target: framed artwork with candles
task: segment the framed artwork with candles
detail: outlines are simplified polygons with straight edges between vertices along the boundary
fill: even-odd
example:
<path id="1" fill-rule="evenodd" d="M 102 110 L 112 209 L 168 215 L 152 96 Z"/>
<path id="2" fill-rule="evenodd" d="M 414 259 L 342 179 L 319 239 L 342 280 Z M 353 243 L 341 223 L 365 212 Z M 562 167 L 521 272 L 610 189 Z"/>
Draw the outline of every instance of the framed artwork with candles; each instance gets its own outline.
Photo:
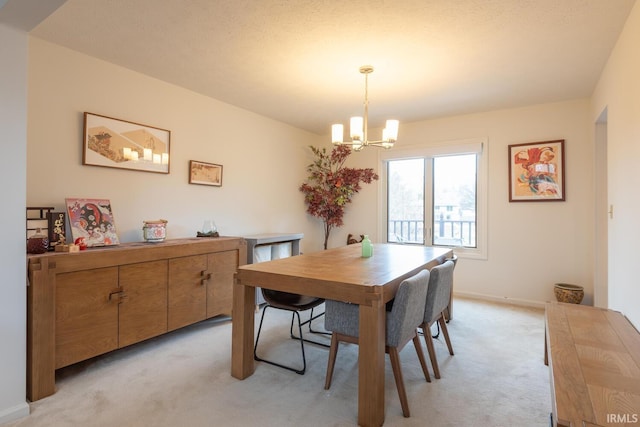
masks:
<path id="1" fill-rule="evenodd" d="M 83 153 L 83 165 L 89 165 L 168 174 L 170 162 L 169 154 L 171 131 L 151 126 L 86 112 L 84 112 Z"/>

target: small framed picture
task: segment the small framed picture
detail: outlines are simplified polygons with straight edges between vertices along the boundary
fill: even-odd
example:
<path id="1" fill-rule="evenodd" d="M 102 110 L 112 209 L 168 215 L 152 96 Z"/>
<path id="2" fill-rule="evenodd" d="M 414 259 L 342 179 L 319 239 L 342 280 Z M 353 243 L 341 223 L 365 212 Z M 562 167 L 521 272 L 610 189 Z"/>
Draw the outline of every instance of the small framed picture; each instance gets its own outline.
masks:
<path id="1" fill-rule="evenodd" d="M 221 165 L 191 160 L 190 159 L 189 168 L 189 183 L 192 184 L 215 186 L 219 187 L 222 186 L 222 178 L 223 166 Z"/>
<path id="2" fill-rule="evenodd" d="M 565 201 L 565 169 L 564 140 L 548 141 L 509 145 L 508 149 L 509 159 L 509 202 L 548 201 Z"/>

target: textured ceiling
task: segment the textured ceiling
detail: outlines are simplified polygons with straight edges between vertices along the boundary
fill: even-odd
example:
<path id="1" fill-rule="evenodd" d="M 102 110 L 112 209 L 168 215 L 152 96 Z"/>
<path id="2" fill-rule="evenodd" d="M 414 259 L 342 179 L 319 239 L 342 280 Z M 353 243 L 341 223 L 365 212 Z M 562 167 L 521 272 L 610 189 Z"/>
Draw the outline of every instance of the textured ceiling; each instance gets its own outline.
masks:
<path id="1" fill-rule="evenodd" d="M 319 134 L 327 134 L 333 122 L 347 122 L 350 115 L 361 115 L 365 80 L 358 70 L 361 65 L 372 64 L 376 70 L 369 76 L 370 126 L 381 126 L 384 118 L 395 118 L 405 122 L 450 115 L 589 97 L 635 0 L 235 0 L 68 0 L 32 31 L 32 35 Z"/>

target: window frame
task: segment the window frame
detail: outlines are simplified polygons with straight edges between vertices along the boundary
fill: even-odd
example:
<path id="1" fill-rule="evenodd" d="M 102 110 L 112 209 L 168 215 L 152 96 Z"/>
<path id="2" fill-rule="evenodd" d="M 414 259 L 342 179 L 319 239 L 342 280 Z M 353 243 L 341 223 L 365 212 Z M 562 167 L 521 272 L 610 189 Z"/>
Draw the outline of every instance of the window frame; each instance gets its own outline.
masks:
<path id="1" fill-rule="evenodd" d="M 379 175 L 378 190 L 379 210 L 378 233 L 387 243 L 388 235 L 388 189 L 387 162 L 391 160 L 400 160 L 414 158 L 429 158 L 460 154 L 477 154 L 476 225 L 476 248 L 470 248 L 455 246 L 443 246 L 452 248 L 457 255 L 463 258 L 482 259 L 487 260 L 488 234 L 488 219 L 487 215 L 488 195 L 488 138 L 484 137 L 466 139 L 446 141 L 381 151 L 378 154 Z M 428 224 L 428 228 L 425 232 L 425 240 L 424 245 L 431 246 L 431 237 L 433 222 L 433 198 L 431 186 L 425 186 L 425 224 Z M 425 162 L 425 176 L 432 176 L 431 162 Z M 431 209 L 426 209 L 428 205 Z"/>

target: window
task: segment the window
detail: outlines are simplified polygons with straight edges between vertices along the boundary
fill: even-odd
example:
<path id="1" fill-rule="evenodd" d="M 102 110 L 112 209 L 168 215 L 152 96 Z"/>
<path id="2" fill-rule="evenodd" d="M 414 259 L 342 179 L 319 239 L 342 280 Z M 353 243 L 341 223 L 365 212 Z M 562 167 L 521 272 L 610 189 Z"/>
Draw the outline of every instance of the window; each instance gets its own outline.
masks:
<path id="1" fill-rule="evenodd" d="M 391 160 L 387 162 L 387 197 L 388 201 L 387 206 L 387 242 L 424 243 L 424 222 L 425 202 L 424 191 L 425 161 L 421 158 L 416 159 L 407 159 Z"/>
<path id="2" fill-rule="evenodd" d="M 469 248 L 476 248 L 476 224 L 477 160 L 478 154 L 473 154 L 460 154 L 439 156 L 431 159 L 433 172 L 431 183 L 427 181 L 427 185 L 431 184 L 434 209 L 431 213 L 431 245 L 458 246 Z"/>
<path id="3" fill-rule="evenodd" d="M 384 212 L 380 235 L 386 235 L 388 242 L 454 247 L 458 254 L 465 254 L 469 257 L 486 258 L 486 213 L 487 149 L 486 138 L 470 141 L 454 141 L 441 146 L 429 146 L 387 151 L 380 154 L 383 163 L 381 184 L 387 190 L 384 202 Z"/>

